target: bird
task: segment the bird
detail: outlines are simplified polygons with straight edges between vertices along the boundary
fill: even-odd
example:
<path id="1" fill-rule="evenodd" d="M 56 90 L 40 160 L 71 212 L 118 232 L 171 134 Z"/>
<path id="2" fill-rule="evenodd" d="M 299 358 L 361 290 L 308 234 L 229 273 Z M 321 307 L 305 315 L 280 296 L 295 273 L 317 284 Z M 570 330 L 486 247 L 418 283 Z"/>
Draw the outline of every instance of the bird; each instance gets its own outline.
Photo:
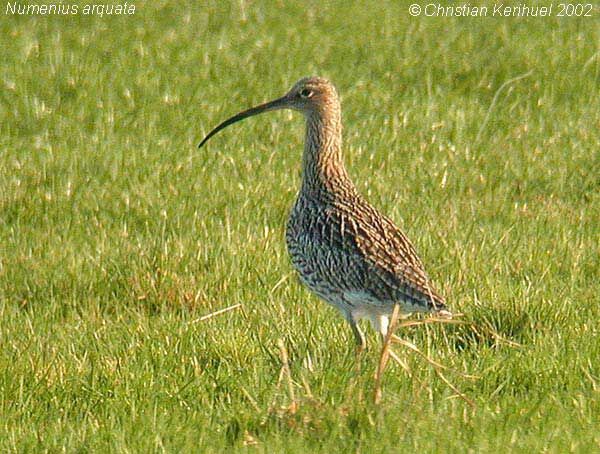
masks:
<path id="1" fill-rule="evenodd" d="M 336 88 L 328 79 L 314 76 L 302 78 L 283 96 L 243 111 L 227 119 L 211 130 L 199 144 L 199 148 L 221 130 L 248 117 L 275 110 L 290 109 L 304 114 L 306 124 L 302 166 L 301 186 L 288 219 L 285 238 L 289 255 L 302 283 L 323 300 L 339 310 L 351 327 L 358 352 L 366 349 L 366 339 L 359 325 L 360 320 L 367 319 L 384 340 L 387 334 L 394 309 L 398 305 L 402 319 L 414 313 L 431 313 L 444 318 L 453 317 L 444 299 L 434 287 L 412 243 L 390 218 L 380 212 L 361 195 L 346 170 L 342 150 L 341 104 Z"/>

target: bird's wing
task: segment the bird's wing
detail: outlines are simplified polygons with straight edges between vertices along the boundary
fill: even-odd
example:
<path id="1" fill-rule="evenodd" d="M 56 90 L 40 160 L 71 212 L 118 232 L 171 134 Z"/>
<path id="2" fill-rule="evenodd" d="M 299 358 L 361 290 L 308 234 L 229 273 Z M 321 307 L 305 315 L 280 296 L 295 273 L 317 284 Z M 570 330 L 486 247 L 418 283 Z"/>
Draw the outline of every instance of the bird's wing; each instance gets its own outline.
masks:
<path id="1" fill-rule="evenodd" d="M 360 198 L 355 200 L 352 207 L 337 206 L 336 213 L 343 237 L 352 239 L 358 252 L 377 276 L 385 281 L 389 292 L 397 294 L 418 304 L 441 309 L 445 307 L 444 300 L 433 287 L 416 252 L 415 248 L 403 232 L 388 218 L 380 213 L 364 199 Z"/>

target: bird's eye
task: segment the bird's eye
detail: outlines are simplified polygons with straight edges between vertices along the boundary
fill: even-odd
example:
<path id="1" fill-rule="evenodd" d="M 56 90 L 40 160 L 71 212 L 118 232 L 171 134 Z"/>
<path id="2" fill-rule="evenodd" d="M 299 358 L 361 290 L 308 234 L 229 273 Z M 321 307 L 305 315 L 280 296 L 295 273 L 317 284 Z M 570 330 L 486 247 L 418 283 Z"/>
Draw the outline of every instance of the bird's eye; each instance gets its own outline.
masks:
<path id="1" fill-rule="evenodd" d="M 303 98 L 309 98 L 313 95 L 313 91 L 307 88 L 305 88 L 300 91 L 300 96 Z"/>

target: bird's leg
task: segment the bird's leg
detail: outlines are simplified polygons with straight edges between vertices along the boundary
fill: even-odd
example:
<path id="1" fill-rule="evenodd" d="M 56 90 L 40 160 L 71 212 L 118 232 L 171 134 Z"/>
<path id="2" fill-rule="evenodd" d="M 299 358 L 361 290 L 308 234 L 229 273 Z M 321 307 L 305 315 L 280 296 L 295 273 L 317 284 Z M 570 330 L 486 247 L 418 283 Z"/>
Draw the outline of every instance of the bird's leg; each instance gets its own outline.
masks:
<path id="1" fill-rule="evenodd" d="M 360 329 L 357 322 L 350 313 L 346 314 L 346 318 L 352 329 L 355 339 L 356 343 L 357 353 L 361 353 L 365 350 L 367 345 L 366 340 L 364 335 Z"/>
<path id="2" fill-rule="evenodd" d="M 381 338 L 382 344 L 385 344 L 386 339 L 390 323 L 389 317 L 385 315 L 380 315 L 372 314 L 369 318 L 372 326 L 375 331 L 379 334 Z"/>
<path id="3" fill-rule="evenodd" d="M 382 343 L 385 343 L 388 332 L 389 326 L 390 325 L 388 316 L 382 315 L 376 317 L 375 322 L 376 323 L 373 323 L 375 330 L 378 331 L 381 337 Z"/>
<path id="4" fill-rule="evenodd" d="M 356 340 L 357 349 L 357 353 L 361 353 L 366 350 L 367 345 L 366 340 L 364 335 L 356 323 L 355 322 L 352 326 L 353 330 Z"/>

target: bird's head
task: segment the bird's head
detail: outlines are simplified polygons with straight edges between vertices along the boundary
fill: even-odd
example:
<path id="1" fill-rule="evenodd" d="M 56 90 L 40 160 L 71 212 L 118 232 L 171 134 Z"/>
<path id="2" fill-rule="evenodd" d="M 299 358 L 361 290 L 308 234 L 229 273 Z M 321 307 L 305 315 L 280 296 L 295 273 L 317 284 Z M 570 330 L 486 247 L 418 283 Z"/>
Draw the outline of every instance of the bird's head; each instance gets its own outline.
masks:
<path id="1" fill-rule="evenodd" d="M 338 96 L 335 88 L 331 82 L 324 78 L 318 77 L 308 77 L 297 81 L 284 98 L 287 98 L 291 108 L 307 114 L 320 110 L 329 105 L 338 102 Z"/>
<path id="2" fill-rule="evenodd" d="M 283 96 L 274 100 L 246 110 L 241 112 L 226 120 L 213 129 L 202 141 L 198 146 L 201 147 L 214 135 L 221 130 L 228 126 L 251 116 L 257 115 L 264 112 L 283 109 L 290 109 L 302 112 L 307 116 L 317 113 L 324 113 L 328 110 L 336 108 L 339 110 L 339 105 L 338 96 L 335 87 L 326 79 L 319 77 L 307 77 L 296 82 L 292 88 Z"/>

